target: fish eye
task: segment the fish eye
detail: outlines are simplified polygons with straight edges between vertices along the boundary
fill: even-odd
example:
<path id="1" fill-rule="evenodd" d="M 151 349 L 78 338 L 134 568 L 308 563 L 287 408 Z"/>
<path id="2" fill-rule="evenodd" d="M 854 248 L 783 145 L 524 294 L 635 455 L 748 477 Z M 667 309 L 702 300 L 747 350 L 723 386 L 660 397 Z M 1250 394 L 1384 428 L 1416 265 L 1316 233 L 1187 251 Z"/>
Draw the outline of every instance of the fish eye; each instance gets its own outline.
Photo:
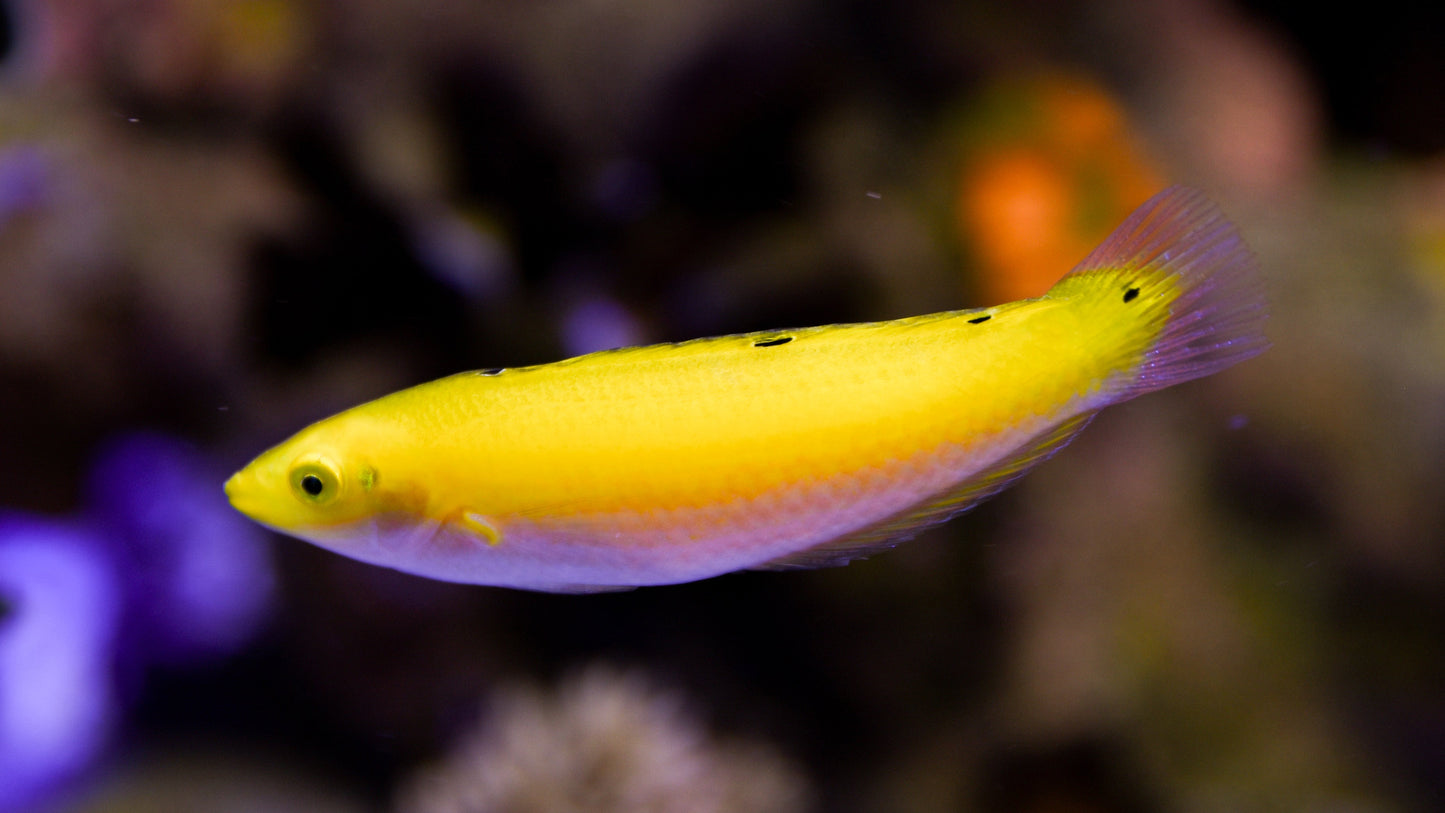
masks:
<path id="1" fill-rule="evenodd" d="M 321 478 L 313 474 L 306 474 L 301 477 L 300 483 L 303 491 L 313 497 L 319 497 L 325 488 Z"/>
<path id="2" fill-rule="evenodd" d="M 332 502 L 340 495 L 342 481 L 339 467 L 330 459 L 323 456 L 309 456 L 295 462 L 290 473 L 290 479 L 293 490 L 302 501 L 318 505 L 322 505 Z"/>

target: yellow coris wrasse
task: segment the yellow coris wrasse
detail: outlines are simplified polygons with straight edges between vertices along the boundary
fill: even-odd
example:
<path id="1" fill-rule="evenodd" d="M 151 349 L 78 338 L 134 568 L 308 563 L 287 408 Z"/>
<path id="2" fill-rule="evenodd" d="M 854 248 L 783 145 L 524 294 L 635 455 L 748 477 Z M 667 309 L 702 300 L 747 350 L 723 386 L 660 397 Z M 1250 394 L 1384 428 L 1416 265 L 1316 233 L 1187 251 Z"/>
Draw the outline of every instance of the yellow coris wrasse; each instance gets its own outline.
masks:
<path id="1" fill-rule="evenodd" d="M 317 423 L 257 458 L 225 484 L 232 505 L 258 522 L 354 558 L 438 579 L 540 590 L 584 590 L 684 582 L 743 568 L 833 565 L 875 552 L 986 499 L 1062 446 L 1103 406 L 1221 370 L 1265 349 L 1265 310 L 1254 261 L 1229 222 L 1198 192 L 1174 187 L 1154 197 L 1043 297 L 1003 305 L 874 323 L 773 331 L 601 352 L 540 366 L 463 373 L 389 395 Z"/>

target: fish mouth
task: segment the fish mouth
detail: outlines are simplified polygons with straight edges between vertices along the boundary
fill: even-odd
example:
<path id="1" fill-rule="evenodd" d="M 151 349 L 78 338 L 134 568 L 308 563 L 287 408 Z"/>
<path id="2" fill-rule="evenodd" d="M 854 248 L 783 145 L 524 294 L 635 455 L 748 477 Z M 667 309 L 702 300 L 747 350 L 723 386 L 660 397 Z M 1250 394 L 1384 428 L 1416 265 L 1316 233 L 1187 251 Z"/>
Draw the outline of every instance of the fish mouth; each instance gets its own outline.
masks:
<path id="1" fill-rule="evenodd" d="M 261 504 L 258 499 L 253 476 L 246 471 L 242 470 L 232 475 L 223 485 L 223 490 L 232 507 L 239 512 L 255 521 L 266 524 L 261 516 Z"/>

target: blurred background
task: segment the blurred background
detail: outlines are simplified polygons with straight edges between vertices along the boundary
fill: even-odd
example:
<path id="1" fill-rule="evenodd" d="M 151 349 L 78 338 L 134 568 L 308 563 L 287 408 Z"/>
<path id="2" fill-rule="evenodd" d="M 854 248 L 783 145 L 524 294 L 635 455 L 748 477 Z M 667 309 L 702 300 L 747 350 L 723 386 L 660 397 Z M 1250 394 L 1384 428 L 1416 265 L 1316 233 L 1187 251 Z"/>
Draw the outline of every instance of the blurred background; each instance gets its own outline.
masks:
<path id="1" fill-rule="evenodd" d="M 989 3 L 973 0 L 5 0 L 0 22 L 0 811 L 713 811 L 1130 813 L 1134 811 L 1424 811 L 1445 808 L 1445 213 L 1445 7 L 1388 0 L 1350 9 L 1208 0 Z M 252 456 L 310 422 L 371 397 L 462 369 L 530 364 L 612 346 L 980 306 L 1041 293 L 1136 205 L 1170 182 L 1201 186 L 1222 204 L 1257 252 L 1270 287 L 1272 351 L 1233 370 L 1108 410 L 1069 448 L 1006 494 L 890 553 L 837 570 L 733 574 L 696 584 L 564 597 L 437 583 L 359 564 L 251 526 L 224 504 L 219 483 Z"/>

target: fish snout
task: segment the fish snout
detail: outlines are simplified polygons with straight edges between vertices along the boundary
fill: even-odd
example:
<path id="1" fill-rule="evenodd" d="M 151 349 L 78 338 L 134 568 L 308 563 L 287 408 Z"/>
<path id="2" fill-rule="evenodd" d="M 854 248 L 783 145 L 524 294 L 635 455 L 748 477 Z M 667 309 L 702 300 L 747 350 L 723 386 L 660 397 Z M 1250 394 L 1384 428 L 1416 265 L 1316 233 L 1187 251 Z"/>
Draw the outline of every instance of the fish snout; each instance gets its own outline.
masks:
<path id="1" fill-rule="evenodd" d="M 224 482 L 223 489 L 225 494 L 232 507 L 241 513 L 259 522 L 258 511 L 261 502 L 259 491 L 254 474 L 246 469 L 237 472 Z"/>

